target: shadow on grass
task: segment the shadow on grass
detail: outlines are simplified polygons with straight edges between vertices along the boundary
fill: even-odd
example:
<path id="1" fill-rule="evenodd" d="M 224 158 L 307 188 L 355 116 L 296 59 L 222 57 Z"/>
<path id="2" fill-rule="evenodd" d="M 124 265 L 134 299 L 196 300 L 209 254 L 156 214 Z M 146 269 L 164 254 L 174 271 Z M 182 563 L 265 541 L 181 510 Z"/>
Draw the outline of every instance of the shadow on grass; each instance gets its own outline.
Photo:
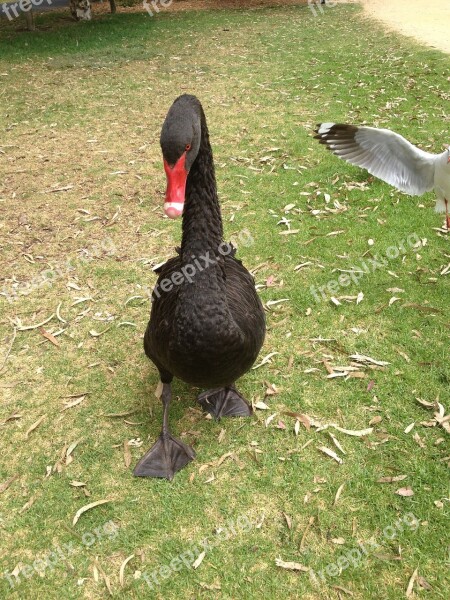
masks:
<path id="1" fill-rule="evenodd" d="M 154 40 L 161 40 L 161 33 L 178 39 L 180 46 L 185 44 L 187 30 L 191 33 L 210 31 L 211 26 L 222 24 L 231 11 L 214 10 L 194 10 L 157 14 L 153 18 L 144 11 L 129 13 L 106 14 L 101 13 L 95 14 L 92 21 L 84 22 L 75 22 L 66 11 L 54 11 L 36 15 L 35 20 L 36 30 L 32 32 L 26 30 L 24 20 L 19 18 L 9 23 L 6 19 L 0 20 L 0 56 L 4 62 L 19 63 L 35 59 L 46 59 L 48 67 L 55 68 L 86 67 L 84 66 L 99 67 L 119 63 L 150 59 L 164 52 L 164 46 L 153 44 Z M 251 7 L 238 7 L 233 11 L 237 16 L 251 15 Z M 291 6 L 288 10 L 308 11 L 307 5 Z M 260 12 L 278 10 L 278 7 L 257 7 Z"/>
<path id="2" fill-rule="evenodd" d="M 73 66 L 94 65 L 99 62 L 104 64 L 146 59 L 155 55 L 151 45 L 151 39 L 154 31 L 168 26 L 167 17 L 150 18 L 146 13 L 99 15 L 89 22 L 76 22 L 65 13 L 59 11 L 36 16 L 36 31 L 30 32 L 23 29 L 20 19 L 10 23 L 0 22 L 0 55 L 4 61 L 21 62 L 32 59 L 65 58 L 69 67 L 71 59 L 77 59 Z M 170 21 L 171 32 L 179 26 L 181 18 L 172 15 Z"/>

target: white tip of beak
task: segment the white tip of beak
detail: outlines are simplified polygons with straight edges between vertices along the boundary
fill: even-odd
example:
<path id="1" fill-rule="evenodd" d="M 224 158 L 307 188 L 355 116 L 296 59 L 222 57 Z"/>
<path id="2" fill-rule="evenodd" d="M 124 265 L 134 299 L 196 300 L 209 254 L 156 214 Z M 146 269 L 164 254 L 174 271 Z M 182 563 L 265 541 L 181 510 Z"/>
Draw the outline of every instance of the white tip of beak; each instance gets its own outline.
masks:
<path id="1" fill-rule="evenodd" d="M 164 211 L 167 216 L 172 219 L 174 219 L 182 215 L 184 207 L 184 203 L 178 202 L 166 202 L 164 205 Z"/>

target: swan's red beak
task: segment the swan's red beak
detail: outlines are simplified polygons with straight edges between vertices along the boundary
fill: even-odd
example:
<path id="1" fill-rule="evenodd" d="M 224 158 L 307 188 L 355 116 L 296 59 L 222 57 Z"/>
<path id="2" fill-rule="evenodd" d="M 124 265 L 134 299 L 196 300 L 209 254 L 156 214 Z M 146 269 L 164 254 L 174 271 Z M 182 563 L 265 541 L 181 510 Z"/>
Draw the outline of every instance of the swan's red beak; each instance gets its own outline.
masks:
<path id="1" fill-rule="evenodd" d="M 165 213 L 169 218 L 174 219 L 182 215 L 184 206 L 186 184 L 188 173 L 185 166 L 186 152 L 184 152 L 176 163 L 171 167 L 164 158 L 164 168 L 167 179 L 167 184 L 164 208 Z"/>

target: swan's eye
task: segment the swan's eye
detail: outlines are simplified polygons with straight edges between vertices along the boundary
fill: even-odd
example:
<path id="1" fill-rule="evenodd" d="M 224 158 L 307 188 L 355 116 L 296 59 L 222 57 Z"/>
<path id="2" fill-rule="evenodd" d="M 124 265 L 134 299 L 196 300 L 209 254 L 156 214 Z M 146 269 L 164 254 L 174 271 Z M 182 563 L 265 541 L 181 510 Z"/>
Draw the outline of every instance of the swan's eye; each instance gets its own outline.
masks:
<path id="1" fill-rule="evenodd" d="M 185 151 L 189 151 L 191 148 L 191 144 L 186 144 L 185 149 Z"/>

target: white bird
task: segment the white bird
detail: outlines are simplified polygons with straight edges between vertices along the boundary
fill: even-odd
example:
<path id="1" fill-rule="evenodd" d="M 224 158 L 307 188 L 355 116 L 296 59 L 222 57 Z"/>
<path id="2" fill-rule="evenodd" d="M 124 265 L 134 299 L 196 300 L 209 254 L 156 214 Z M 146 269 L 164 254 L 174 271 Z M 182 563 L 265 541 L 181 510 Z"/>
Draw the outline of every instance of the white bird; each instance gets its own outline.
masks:
<path id="1" fill-rule="evenodd" d="M 450 193 L 450 147 L 441 154 L 432 154 L 419 149 L 400 135 L 390 130 L 346 124 L 323 123 L 318 125 L 315 137 L 338 157 L 354 165 L 365 168 L 371 174 L 394 186 L 399 190 L 411 195 L 421 195 L 433 189 L 437 195 L 436 212 L 446 212 L 446 221 L 447 231 L 450 231 L 450 217 L 449 213 Z"/>

